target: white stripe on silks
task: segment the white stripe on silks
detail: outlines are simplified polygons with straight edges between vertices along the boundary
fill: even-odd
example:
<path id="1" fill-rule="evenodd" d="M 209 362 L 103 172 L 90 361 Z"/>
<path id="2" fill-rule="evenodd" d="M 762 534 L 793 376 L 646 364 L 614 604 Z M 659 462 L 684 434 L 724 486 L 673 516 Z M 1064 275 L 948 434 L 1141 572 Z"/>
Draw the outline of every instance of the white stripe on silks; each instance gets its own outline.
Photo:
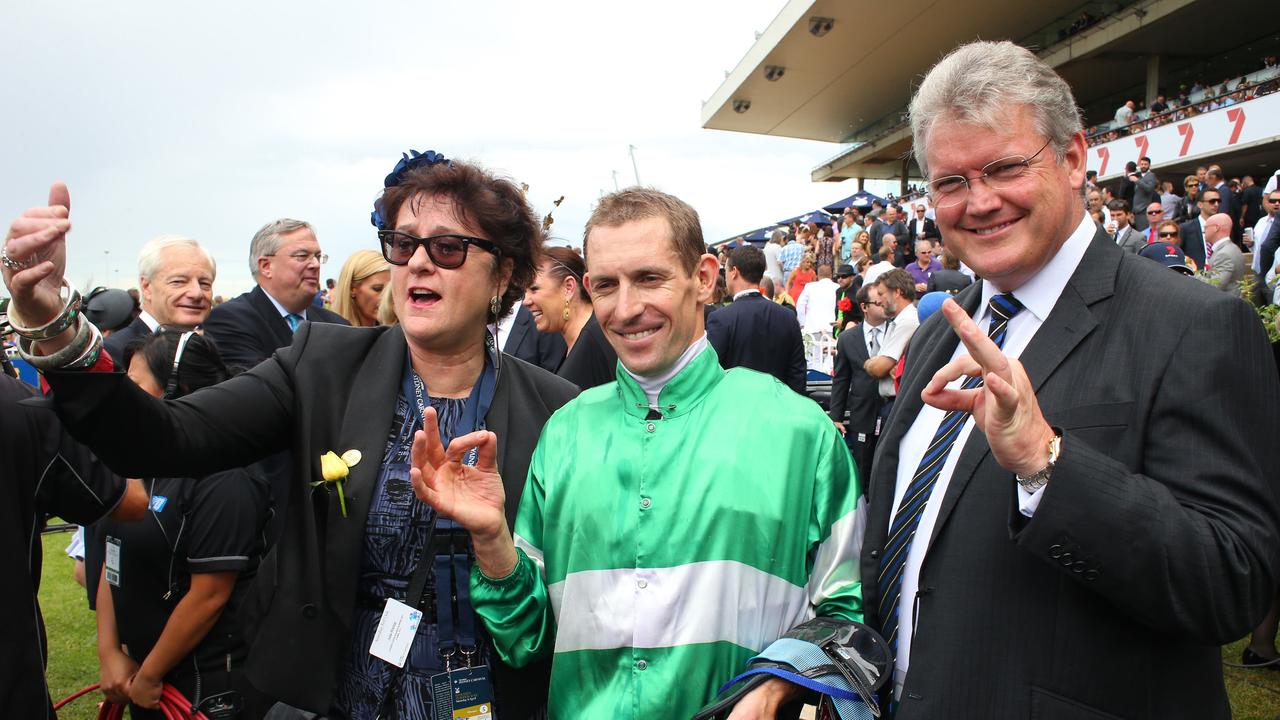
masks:
<path id="1" fill-rule="evenodd" d="M 527 540 L 518 534 L 514 534 L 514 543 L 517 548 L 523 550 L 528 557 L 534 562 L 538 569 L 540 575 L 545 583 L 546 577 L 543 552 L 534 546 Z"/>
<path id="2" fill-rule="evenodd" d="M 793 627 L 814 617 L 805 589 L 746 564 L 732 561 L 704 561 L 666 568 L 632 568 L 576 572 L 547 589 L 557 623 L 556 652 L 633 647 L 669 647 L 723 641 L 757 652 Z"/>
<path id="3" fill-rule="evenodd" d="M 859 497 L 855 509 L 835 522 L 827 539 L 819 545 L 807 587 L 809 600 L 815 607 L 847 587 L 860 582 L 860 555 L 867 515 L 867 504 L 865 495 Z"/>

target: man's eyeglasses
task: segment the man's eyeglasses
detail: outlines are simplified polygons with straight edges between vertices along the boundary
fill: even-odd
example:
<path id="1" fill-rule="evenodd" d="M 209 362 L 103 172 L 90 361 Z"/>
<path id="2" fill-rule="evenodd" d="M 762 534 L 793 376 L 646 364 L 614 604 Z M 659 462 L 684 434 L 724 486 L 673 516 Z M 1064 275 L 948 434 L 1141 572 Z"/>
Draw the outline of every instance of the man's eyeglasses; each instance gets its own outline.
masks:
<path id="1" fill-rule="evenodd" d="M 1220 198 L 1214 198 L 1212 199 L 1202 199 L 1200 202 L 1211 204 L 1220 204 Z"/>
<path id="2" fill-rule="evenodd" d="M 424 238 L 397 231 L 385 230 L 377 233 L 380 241 L 384 258 L 391 264 L 399 266 L 407 265 L 419 246 L 425 247 L 428 257 L 435 266 L 444 269 L 455 269 L 463 265 L 467 257 L 468 248 L 473 245 L 496 256 L 502 256 L 499 247 L 491 241 L 485 239 L 455 234 L 444 234 Z"/>
<path id="3" fill-rule="evenodd" d="M 1159 214 L 1163 214 L 1163 210 L 1149 210 L 1145 213 L 1149 215 Z"/>
<path id="4" fill-rule="evenodd" d="M 972 182 L 980 178 L 992 189 L 1004 189 L 1014 184 L 1023 175 L 1030 165 L 1048 146 L 1049 140 L 1030 157 L 1015 155 L 996 160 L 983 167 L 980 174 L 972 179 L 961 175 L 946 176 L 932 181 L 928 184 L 929 194 L 936 208 L 952 207 L 965 201 L 968 196 Z"/>
<path id="5" fill-rule="evenodd" d="M 1158 233 L 1158 236 L 1162 238 L 1167 237 L 1178 237 L 1178 231 L 1166 231 Z"/>
<path id="6" fill-rule="evenodd" d="M 285 256 L 300 264 L 306 263 L 314 259 L 320 264 L 325 264 L 329 260 L 328 255 L 322 252 L 309 253 L 304 251 L 298 251 Z M 273 253 L 264 256 L 267 257 L 273 257 L 277 255 Z"/>

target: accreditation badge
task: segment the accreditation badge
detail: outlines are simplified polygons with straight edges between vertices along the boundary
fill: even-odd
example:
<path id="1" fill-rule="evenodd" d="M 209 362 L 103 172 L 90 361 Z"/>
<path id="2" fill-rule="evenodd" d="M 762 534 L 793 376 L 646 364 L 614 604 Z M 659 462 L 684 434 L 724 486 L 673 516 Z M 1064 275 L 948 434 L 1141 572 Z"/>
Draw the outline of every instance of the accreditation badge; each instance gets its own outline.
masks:
<path id="1" fill-rule="evenodd" d="M 431 679 L 434 712 L 433 720 L 494 720 L 493 699 L 488 667 L 473 667 L 459 669 L 435 675 Z"/>
<path id="2" fill-rule="evenodd" d="M 121 541 L 117 538 L 107 535 L 105 549 L 105 555 L 104 572 L 105 578 L 108 584 L 117 588 L 121 587 L 120 566 L 121 568 Z"/>

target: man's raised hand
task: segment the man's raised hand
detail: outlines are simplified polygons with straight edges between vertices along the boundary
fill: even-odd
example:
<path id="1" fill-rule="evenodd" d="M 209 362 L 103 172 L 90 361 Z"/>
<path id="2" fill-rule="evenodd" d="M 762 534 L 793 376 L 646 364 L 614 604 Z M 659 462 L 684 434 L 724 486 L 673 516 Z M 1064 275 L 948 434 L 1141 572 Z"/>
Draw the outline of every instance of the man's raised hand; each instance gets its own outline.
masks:
<path id="1" fill-rule="evenodd" d="M 1048 457 L 1048 444 L 1054 433 L 1042 415 L 1033 387 L 1023 367 L 1018 360 L 1006 357 L 954 300 L 948 298 L 940 309 L 968 351 L 939 369 L 921 393 L 923 402 L 946 411 L 961 410 L 971 413 L 976 425 L 986 436 L 994 457 L 1001 466 L 1019 475 L 1028 476 L 1044 468 Z M 963 375 L 971 377 L 983 376 L 984 384 L 974 389 L 946 388 L 947 384 Z"/>

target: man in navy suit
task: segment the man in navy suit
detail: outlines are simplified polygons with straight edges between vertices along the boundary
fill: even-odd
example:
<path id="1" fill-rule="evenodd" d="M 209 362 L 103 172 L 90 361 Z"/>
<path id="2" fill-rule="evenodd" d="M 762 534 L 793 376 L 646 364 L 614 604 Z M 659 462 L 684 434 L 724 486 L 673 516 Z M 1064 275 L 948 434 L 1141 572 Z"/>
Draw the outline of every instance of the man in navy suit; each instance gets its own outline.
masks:
<path id="1" fill-rule="evenodd" d="M 123 364 L 125 347 L 136 338 L 148 336 L 160 326 L 176 326 L 192 328 L 201 325 L 208 316 L 212 305 L 212 286 L 217 270 L 212 256 L 193 239 L 176 235 L 161 235 L 146 243 L 140 251 L 138 265 L 141 311 L 131 324 L 107 337 L 103 346 L 117 364 Z"/>
<path id="2" fill-rule="evenodd" d="M 565 341 L 559 333 L 538 331 L 532 315 L 522 303 L 516 303 L 508 317 L 503 319 L 499 326 L 498 339 L 502 352 L 521 359 L 555 373 L 564 360 L 567 350 Z"/>
<path id="3" fill-rule="evenodd" d="M 742 366 L 770 374 L 799 393 L 805 393 L 807 371 L 802 338 L 796 315 L 761 296 L 759 285 L 764 273 L 765 263 L 763 251 L 753 246 L 743 246 L 730 251 L 726 267 L 726 285 L 734 295 L 731 305 L 709 315 L 706 322 L 708 339 L 716 351 L 722 366 L 727 369 Z"/>
<path id="4" fill-rule="evenodd" d="M 877 420 L 882 403 L 879 391 L 879 380 L 866 373 L 863 367 L 868 359 L 877 355 L 882 338 L 886 319 L 882 307 L 870 299 L 870 288 L 864 287 L 857 291 L 856 300 L 864 315 L 865 321 L 839 335 L 832 382 L 829 415 L 837 428 L 841 432 L 857 466 L 859 478 L 869 478 L 878 433 Z"/>
<path id="5" fill-rule="evenodd" d="M 1204 240 L 1204 231 L 1205 221 L 1210 217 L 1220 211 L 1221 195 L 1219 191 L 1211 187 L 1206 189 L 1201 192 L 1198 202 L 1201 214 L 1196 218 L 1180 225 L 1181 249 L 1188 258 L 1194 260 L 1198 269 L 1204 269 L 1206 261 L 1206 246 Z"/>
<path id="6" fill-rule="evenodd" d="M 306 222 L 285 218 L 266 223 L 255 235 L 250 245 L 250 267 L 257 285 L 254 289 L 214 308 L 204 325 L 206 335 L 214 341 L 226 364 L 249 369 L 271 356 L 277 348 L 290 345 L 295 331 L 304 321 L 325 322 L 347 325 L 347 321 L 335 313 L 312 305 L 312 301 L 319 289 L 320 266 L 327 260 L 310 225 Z"/>

